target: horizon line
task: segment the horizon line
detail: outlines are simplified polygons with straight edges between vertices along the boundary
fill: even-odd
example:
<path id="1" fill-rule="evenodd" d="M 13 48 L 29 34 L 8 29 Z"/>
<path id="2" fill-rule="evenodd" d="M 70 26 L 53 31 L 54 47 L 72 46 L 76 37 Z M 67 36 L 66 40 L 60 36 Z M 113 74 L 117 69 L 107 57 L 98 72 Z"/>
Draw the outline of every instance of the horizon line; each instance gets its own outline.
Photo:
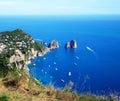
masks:
<path id="1" fill-rule="evenodd" d="M 0 16 L 93 16 L 106 15 L 120 15 L 120 14 L 0 14 Z"/>

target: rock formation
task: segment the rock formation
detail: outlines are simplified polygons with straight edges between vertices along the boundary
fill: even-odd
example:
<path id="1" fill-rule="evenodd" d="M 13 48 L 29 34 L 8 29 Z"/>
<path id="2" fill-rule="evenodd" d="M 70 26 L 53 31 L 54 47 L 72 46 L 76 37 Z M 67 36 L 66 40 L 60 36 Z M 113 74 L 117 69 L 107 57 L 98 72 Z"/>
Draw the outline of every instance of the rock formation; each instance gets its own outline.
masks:
<path id="1" fill-rule="evenodd" d="M 66 43 L 65 48 L 77 48 L 77 44 L 76 40 L 71 40 L 71 41 Z"/>
<path id="2" fill-rule="evenodd" d="M 48 48 L 53 49 L 59 48 L 58 42 L 56 40 L 52 40 L 52 41 L 48 46 Z"/>
<path id="3" fill-rule="evenodd" d="M 70 42 L 67 42 L 65 46 L 65 48 L 70 48 L 71 47 Z"/>
<path id="4" fill-rule="evenodd" d="M 77 48 L 77 44 L 76 40 L 71 40 L 70 44 L 71 46 L 71 48 Z"/>

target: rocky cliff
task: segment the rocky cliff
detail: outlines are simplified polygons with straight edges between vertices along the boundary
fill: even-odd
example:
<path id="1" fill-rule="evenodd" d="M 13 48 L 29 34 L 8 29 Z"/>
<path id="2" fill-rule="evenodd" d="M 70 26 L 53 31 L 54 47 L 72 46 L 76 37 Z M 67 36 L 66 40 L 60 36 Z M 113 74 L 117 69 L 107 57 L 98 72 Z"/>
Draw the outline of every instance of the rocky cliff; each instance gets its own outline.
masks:
<path id="1" fill-rule="evenodd" d="M 59 45 L 57 41 L 56 40 L 52 40 L 52 41 L 48 46 L 48 48 L 53 49 L 59 48 Z"/>
<path id="2" fill-rule="evenodd" d="M 1 67 L 0 68 L 0 70 L 5 69 L 2 67 L 8 67 L 9 64 L 9 69 L 15 67 L 20 70 L 22 69 L 26 69 L 27 71 L 28 67 L 27 69 L 27 64 L 30 63 L 30 59 L 35 57 L 37 56 L 41 56 L 48 52 L 49 50 L 48 48 L 32 39 L 32 37 L 28 34 L 19 29 L 16 30 L 12 31 L 1 32 L 0 35 L 0 53 L 1 57 L 3 57 L 7 57 L 3 60 L 6 61 L 6 64 L 5 64 L 2 62 L 1 61 L 3 61 L 2 58 L 0 60 L 0 66 L 3 66 Z"/>

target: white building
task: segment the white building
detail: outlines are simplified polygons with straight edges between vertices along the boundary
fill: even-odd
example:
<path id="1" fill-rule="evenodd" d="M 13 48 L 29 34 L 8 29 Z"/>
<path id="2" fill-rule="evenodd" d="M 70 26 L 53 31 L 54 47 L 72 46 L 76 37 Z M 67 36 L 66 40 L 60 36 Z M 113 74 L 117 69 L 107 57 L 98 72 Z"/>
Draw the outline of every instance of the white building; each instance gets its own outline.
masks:
<path id="1" fill-rule="evenodd" d="M 7 46 L 2 43 L 0 43 L 0 54 Z"/>

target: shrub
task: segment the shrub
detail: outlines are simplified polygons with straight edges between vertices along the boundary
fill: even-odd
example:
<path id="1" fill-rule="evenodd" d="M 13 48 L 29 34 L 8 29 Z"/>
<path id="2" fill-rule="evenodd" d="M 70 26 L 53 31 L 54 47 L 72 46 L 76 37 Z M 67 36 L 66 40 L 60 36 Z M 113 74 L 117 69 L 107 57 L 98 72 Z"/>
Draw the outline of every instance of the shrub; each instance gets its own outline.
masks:
<path id="1" fill-rule="evenodd" d="M 8 95 L 4 94 L 0 96 L 0 101 L 9 101 L 9 99 Z"/>

